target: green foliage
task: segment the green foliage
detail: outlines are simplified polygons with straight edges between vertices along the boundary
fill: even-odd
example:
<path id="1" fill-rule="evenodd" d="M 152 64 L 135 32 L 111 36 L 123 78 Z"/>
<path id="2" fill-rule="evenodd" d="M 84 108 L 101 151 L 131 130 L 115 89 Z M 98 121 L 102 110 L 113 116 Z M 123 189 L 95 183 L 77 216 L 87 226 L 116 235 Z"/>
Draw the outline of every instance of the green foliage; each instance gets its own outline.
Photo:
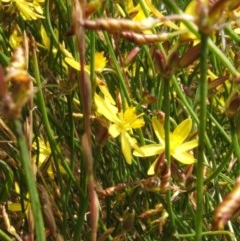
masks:
<path id="1" fill-rule="evenodd" d="M 0 235 L 2 239 L 51 240 L 114 240 L 240 240 L 238 212 L 239 208 L 239 166 L 240 160 L 239 137 L 239 31 L 237 18 L 239 1 L 208 1 L 180 1 L 164 0 L 114 1 L 94 0 L 89 2 L 64 0 L 38 0 L 26 1 L 0 0 L 1 23 L 0 28 L 0 70 L 0 183 Z"/>
<path id="2" fill-rule="evenodd" d="M 4 162 L 5 161 L 0 160 L 0 170 L 3 172 L 0 174 L 4 176 L 4 179 L 2 183 L 1 182 L 0 191 L 0 201 L 1 203 L 7 200 L 8 198 L 8 196 L 12 187 L 13 181 L 13 173 L 9 166 Z"/>

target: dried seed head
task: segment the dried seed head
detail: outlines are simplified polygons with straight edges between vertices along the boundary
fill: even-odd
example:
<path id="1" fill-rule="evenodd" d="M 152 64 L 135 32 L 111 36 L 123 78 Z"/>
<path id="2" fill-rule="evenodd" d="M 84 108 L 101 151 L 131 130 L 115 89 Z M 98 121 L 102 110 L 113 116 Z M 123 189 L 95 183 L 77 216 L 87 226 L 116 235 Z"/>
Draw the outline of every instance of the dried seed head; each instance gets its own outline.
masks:
<path id="1" fill-rule="evenodd" d="M 224 228 L 225 224 L 236 215 L 236 214 L 240 209 L 240 178 L 239 176 L 236 180 L 235 186 L 233 187 L 232 191 L 225 196 L 223 200 L 215 209 L 213 216 L 213 230 L 225 229 Z"/>
<path id="2" fill-rule="evenodd" d="M 187 50 L 187 52 L 180 58 L 179 63 L 179 67 L 184 68 L 188 67 L 190 65 L 198 58 L 200 54 L 200 50 L 201 48 L 200 44 L 198 44 Z"/>
<path id="3" fill-rule="evenodd" d="M 160 176 L 161 184 L 161 191 L 163 192 L 168 190 L 169 188 L 170 183 L 169 183 L 171 176 L 171 172 L 170 168 L 169 168 L 165 158 L 165 152 L 163 152 L 163 153 L 159 155 L 157 162 L 155 166 L 155 173 L 159 178 Z"/>
<path id="4" fill-rule="evenodd" d="M 1 103 L 0 108 L 0 112 L 5 118 L 12 119 L 19 118 L 23 107 L 29 99 L 32 94 L 31 82 L 31 78 L 26 70 L 26 61 L 25 52 L 23 48 L 17 48 L 14 52 L 10 63 L 8 67 L 7 66 L 7 71 L 4 77 L 2 72 L 1 75 L 0 84 L 2 88 L 0 92 Z M 7 90 L 8 84 L 9 86 Z"/>
<path id="5" fill-rule="evenodd" d="M 125 59 L 123 65 L 125 67 L 131 64 L 134 60 L 140 51 L 140 48 L 139 47 L 135 47 L 134 49 L 130 51 L 130 52 Z"/>
<path id="6" fill-rule="evenodd" d="M 152 192 L 160 191 L 161 189 L 162 184 L 160 178 L 156 176 L 151 176 L 153 177 L 150 177 L 146 179 L 141 180 L 141 183 L 147 191 Z"/>
<path id="7" fill-rule="evenodd" d="M 167 61 L 165 55 L 159 50 L 154 49 L 152 55 L 153 62 L 156 70 L 160 73 L 164 73 L 167 67 Z"/>
<path id="8" fill-rule="evenodd" d="M 81 21 L 79 21 L 80 26 L 83 26 L 88 29 L 97 30 L 104 30 L 111 33 L 127 31 L 142 32 L 142 31 L 150 29 L 159 22 L 159 19 L 151 18 L 153 17 L 149 17 L 141 21 L 133 21 L 129 19 L 120 19 L 108 18 L 92 20 L 88 20 L 88 19 Z"/>
<path id="9" fill-rule="evenodd" d="M 226 102 L 225 109 L 225 113 L 228 118 L 232 118 L 236 117 L 239 113 L 240 109 L 240 94 L 238 90 L 234 90 L 229 97 Z"/>
<path id="10" fill-rule="evenodd" d="M 121 36 L 130 41 L 139 44 L 147 44 L 160 42 L 168 40 L 169 36 L 167 33 L 155 34 L 145 34 L 137 33 L 130 31 L 125 31 L 121 33 Z"/>

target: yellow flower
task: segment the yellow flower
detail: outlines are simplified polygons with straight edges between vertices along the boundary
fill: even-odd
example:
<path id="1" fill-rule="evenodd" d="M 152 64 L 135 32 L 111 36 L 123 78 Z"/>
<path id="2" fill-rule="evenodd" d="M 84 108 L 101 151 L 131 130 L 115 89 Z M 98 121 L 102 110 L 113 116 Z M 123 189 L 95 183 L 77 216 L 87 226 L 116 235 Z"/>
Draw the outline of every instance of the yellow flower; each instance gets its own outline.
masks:
<path id="1" fill-rule="evenodd" d="M 51 150 L 48 142 L 43 141 L 43 139 L 39 138 L 38 137 L 39 151 L 38 163 L 38 168 L 41 168 L 48 160 L 51 155 Z M 22 211 L 22 207 L 20 202 L 16 202 L 12 203 L 8 203 L 8 209 L 11 211 L 15 212 Z M 52 164 L 50 163 L 50 164 L 47 168 L 47 173 L 49 177 L 53 180 L 54 178 L 54 170 Z M 30 204 L 28 201 L 24 201 L 24 209 L 25 209 L 27 213 L 28 208 L 29 210 Z M 15 191 L 20 194 L 20 189 L 18 183 L 15 183 Z M 65 174 L 66 172 L 60 163 L 59 169 L 60 168 L 61 173 Z M 36 163 L 37 160 L 36 155 L 32 157 L 35 163 Z M 37 148 L 37 147 L 36 143 L 33 143 L 33 148 Z M 29 199 L 29 193 L 26 194 L 26 199 Z M 50 161 L 51 163 L 51 160 L 49 160 Z"/>
<path id="2" fill-rule="evenodd" d="M 45 29 L 43 25 L 41 25 L 40 30 L 41 35 L 43 44 L 43 47 L 47 49 L 50 49 L 50 43 L 51 45 L 50 40 Z"/>
<path id="3" fill-rule="evenodd" d="M 94 65 L 95 65 L 94 67 L 95 71 L 100 73 L 101 72 L 103 71 L 107 63 L 106 57 L 104 56 L 104 52 L 96 52 L 94 56 L 95 61 Z M 85 67 L 90 73 L 90 65 L 86 65 Z"/>
<path id="4" fill-rule="evenodd" d="M 22 206 L 20 202 L 8 202 L 8 210 L 12 211 L 13 212 L 18 212 L 22 211 Z M 28 194 L 27 192 L 26 197 L 23 203 L 24 205 L 24 210 L 27 210 L 28 209 L 30 205 L 28 201 L 25 201 L 29 199 L 29 192 Z M 18 194 L 20 194 L 20 188 L 18 183 L 16 182 L 14 183 L 15 191 Z"/>
<path id="5" fill-rule="evenodd" d="M 158 9 L 152 2 L 152 0 L 146 0 L 142 1 L 142 5 L 138 3 L 138 4 L 135 5 L 133 1 L 134 0 L 128 0 L 126 1 L 125 2 L 125 7 L 129 17 L 133 20 L 136 21 L 141 21 L 145 19 L 147 18 L 145 17 L 153 16 L 157 18 L 161 18 L 164 17 L 163 13 L 160 11 Z M 164 21 L 158 25 L 163 24 L 164 24 L 169 27 L 177 30 L 178 28 L 178 26 L 173 22 L 169 20 L 168 21 Z M 124 18 L 127 17 L 124 11 L 120 5 L 121 4 L 116 4 L 117 7 L 120 13 Z M 148 31 L 144 31 L 144 33 L 152 33 L 149 29 Z M 146 14 L 145 16 L 145 12 L 146 10 Z M 144 7 L 144 11 L 143 9 Z"/>
<path id="6" fill-rule="evenodd" d="M 182 122 L 176 127 L 174 131 L 170 133 L 170 152 L 171 156 L 181 163 L 186 164 L 191 164 L 195 162 L 194 158 L 188 151 L 194 148 L 199 144 L 197 139 L 191 140 L 193 141 L 184 142 L 188 136 L 192 128 L 192 120 L 189 118 Z M 164 126 L 158 121 L 156 117 L 152 117 L 152 123 L 154 131 L 159 141 L 159 144 L 151 144 L 140 147 L 141 153 L 136 150 L 134 151 L 133 155 L 141 157 L 146 157 L 150 156 L 159 155 L 165 151 L 165 143 Z M 157 161 L 156 159 L 151 166 L 148 171 L 148 175 L 153 175 L 155 167 Z"/>
<path id="7" fill-rule="evenodd" d="M 127 108 L 125 112 L 118 112 L 118 108 L 114 105 L 107 99 L 102 99 L 99 95 L 95 94 L 95 101 L 97 108 L 97 112 L 102 115 L 111 122 L 109 129 L 110 135 L 114 138 L 120 136 L 121 142 L 121 148 L 126 161 L 128 164 L 132 164 L 132 157 L 131 148 L 133 148 L 141 153 L 141 151 L 137 145 L 136 139 L 130 136 L 129 132 L 132 133 L 132 129 L 136 129 L 142 127 L 144 124 L 144 120 L 140 117 L 144 114 L 136 115 L 136 107 L 131 107 Z"/>
<path id="8" fill-rule="evenodd" d="M 154 16 L 154 17 L 161 18 L 164 16 L 163 13 L 158 10 L 157 7 L 156 7 L 153 5 L 151 0 L 145 0 L 145 2 L 147 6 L 151 12 Z M 178 30 L 178 26 L 173 22 L 169 20 L 170 21 L 165 21 L 161 23 L 164 24 L 167 26 L 176 30 Z"/>
<path id="9" fill-rule="evenodd" d="M 96 52 L 94 56 L 95 61 L 95 65 L 94 67 L 96 72 L 102 72 L 105 68 L 107 61 L 105 55 L 104 57 L 104 52 Z M 77 61 L 72 57 L 65 57 L 65 62 L 73 68 L 79 71 L 80 71 L 80 63 Z M 90 67 L 89 65 L 85 65 L 85 69 L 89 74 L 90 72 Z"/>
<path id="10" fill-rule="evenodd" d="M 131 0 L 127 0 L 126 3 L 126 8 L 127 12 L 131 15 L 130 16 L 132 15 L 132 19 L 136 21 L 140 21 L 146 18 L 146 17 L 143 10 L 142 9 L 140 4 L 138 3 L 135 7 L 133 1 Z M 149 10 L 145 2 L 143 2 L 144 6 L 148 13 L 149 15 Z"/>
<path id="11" fill-rule="evenodd" d="M 14 3 L 18 10 L 19 10 L 20 14 L 24 20 L 35 20 L 39 18 L 44 18 L 43 13 L 43 11 L 41 5 L 38 3 L 43 2 L 45 1 L 43 0 L 34 0 L 30 2 L 31 1 L 23 0 L 1 0 L 2 2 L 9 3 Z"/>
<path id="12" fill-rule="evenodd" d="M 186 29 L 187 31 L 187 32 L 180 36 L 181 41 L 183 41 L 194 40 L 194 44 L 197 44 L 199 41 L 195 35 L 196 34 L 194 34 L 188 30 L 184 23 L 182 21 L 180 24 L 180 29 Z M 195 1 L 191 1 L 186 8 L 184 12 L 186 13 L 184 14 L 188 14 L 194 16 L 196 15 L 197 7 L 197 2 Z"/>
<path id="13" fill-rule="evenodd" d="M 41 167 L 49 157 L 51 154 L 51 150 L 48 142 L 44 142 L 41 138 L 38 138 L 38 142 L 39 148 L 38 152 L 39 152 L 38 162 L 38 166 Z M 37 147 L 36 143 L 33 143 L 33 147 L 36 148 L 37 148 Z M 33 158 L 36 159 L 36 157 Z"/>
<path id="14" fill-rule="evenodd" d="M 42 24 L 40 28 L 40 32 L 42 39 L 43 46 L 42 44 L 37 44 L 40 46 L 48 50 L 50 50 L 51 43 L 50 38 L 49 38 L 47 33 L 43 25 Z M 59 34 L 57 29 L 54 29 L 54 33 L 57 39 L 58 39 Z M 57 52 L 57 51 L 56 47 L 53 47 L 52 50 L 53 54 L 56 54 Z M 63 44 L 62 46 L 60 43 L 60 47 L 61 45 L 63 50 L 64 49 L 65 52 L 63 53 L 67 52 L 65 53 L 69 52 L 63 47 L 64 43 Z M 64 64 L 63 66 L 67 68 L 68 67 Z M 69 55 L 71 54 L 69 53 L 68 53 Z"/>
<path id="15" fill-rule="evenodd" d="M 48 142 L 44 142 L 43 140 L 39 138 L 38 140 L 39 144 L 39 155 L 38 162 L 39 160 L 38 167 L 40 168 L 44 165 L 50 156 L 51 154 L 51 150 Z M 53 179 L 54 179 L 54 170 L 51 163 L 50 163 L 50 164 L 47 169 L 47 172 L 50 178 Z M 60 169 L 61 173 L 66 173 L 64 168 L 60 164 Z M 37 147 L 35 143 L 33 143 L 33 147 Z M 36 156 L 33 157 L 33 158 L 36 163 Z M 50 161 L 51 162 L 51 159 Z"/>
<path id="16" fill-rule="evenodd" d="M 12 48 L 15 49 L 19 47 L 21 47 L 22 41 L 23 40 L 22 35 L 20 35 L 18 30 L 16 29 L 18 28 L 14 28 L 12 33 L 9 38 L 9 42 Z"/>

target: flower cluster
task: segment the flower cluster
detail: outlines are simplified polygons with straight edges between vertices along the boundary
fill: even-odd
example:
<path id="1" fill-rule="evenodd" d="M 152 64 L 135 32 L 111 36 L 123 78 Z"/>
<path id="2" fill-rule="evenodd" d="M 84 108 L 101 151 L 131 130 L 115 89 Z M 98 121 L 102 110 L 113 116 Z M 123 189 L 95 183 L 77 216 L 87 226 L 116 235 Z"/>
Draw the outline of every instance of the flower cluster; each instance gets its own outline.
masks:
<path id="1" fill-rule="evenodd" d="M 142 117 L 143 114 L 136 115 L 136 108 L 131 106 L 124 111 L 118 111 L 118 109 L 113 102 L 112 98 L 110 99 L 105 96 L 105 98 L 100 97 L 98 94 L 95 94 L 95 101 L 97 108 L 97 112 L 102 115 L 111 122 L 108 130 L 110 135 L 114 138 L 120 136 L 121 142 L 121 146 L 122 152 L 128 164 L 132 164 L 132 158 L 131 149 L 134 149 L 133 155 L 139 157 L 147 157 L 157 155 L 161 155 L 165 150 L 165 143 L 164 124 L 162 123 L 155 117 L 152 118 L 152 125 L 155 133 L 159 141 L 159 144 L 151 144 L 140 147 L 137 144 L 136 139 L 131 136 L 133 129 L 135 129 L 143 127 L 145 123 Z M 196 139 L 184 142 L 187 138 L 189 134 L 192 129 L 192 121 L 189 117 L 176 127 L 174 131 L 170 133 L 170 153 L 173 158 L 181 163 L 186 164 L 193 164 L 195 160 L 192 154 L 189 153 L 190 150 L 194 148 L 198 145 L 198 140 Z M 155 172 L 155 167 L 158 157 L 148 170 L 148 175 L 153 175 Z"/>

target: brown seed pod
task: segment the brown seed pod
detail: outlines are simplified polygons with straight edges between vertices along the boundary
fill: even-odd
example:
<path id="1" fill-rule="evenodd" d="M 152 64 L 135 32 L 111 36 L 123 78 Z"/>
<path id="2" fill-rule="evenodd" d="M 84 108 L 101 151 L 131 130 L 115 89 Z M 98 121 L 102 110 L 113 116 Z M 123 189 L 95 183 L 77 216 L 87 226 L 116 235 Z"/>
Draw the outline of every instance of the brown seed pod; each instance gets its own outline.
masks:
<path id="1" fill-rule="evenodd" d="M 162 185 L 160 178 L 156 176 L 154 176 L 144 179 L 140 180 L 140 183 L 143 185 L 144 189 L 150 192 L 154 192 L 162 190 L 161 189 L 161 183 Z"/>
<path id="2" fill-rule="evenodd" d="M 6 81 L 2 67 L 1 65 L 0 67 L 0 98 L 2 98 L 7 92 L 7 88 Z"/>
<path id="3" fill-rule="evenodd" d="M 119 183 L 121 184 L 117 184 L 116 186 L 109 187 L 105 189 L 99 188 L 101 187 L 96 187 L 96 191 L 99 196 L 111 196 L 118 192 L 124 190 L 127 186 L 128 188 L 128 185 L 124 183 Z"/>
<path id="4" fill-rule="evenodd" d="M 159 19 L 155 19 L 150 17 L 140 21 L 133 21 L 129 19 L 123 19 L 105 18 L 101 19 L 101 18 L 94 20 L 85 19 L 84 21 L 79 21 L 80 26 L 84 26 L 86 29 L 99 30 L 104 30 L 112 33 L 126 31 L 142 32 L 142 31 L 150 29 L 159 22 Z"/>
<path id="5" fill-rule="evenodd" d="M 163 54 L 160 50 L 156 49 L 153 49 L 152 52 L 152 57 L 155 69 L 157 69 L 155 70 L 161 74 L 163 74 L 165 71 L 167 67 L 167 60 L 165 54 Z"/>
<path id="6" fill-rule="evenodd" d="M 163 192 L 168 190 L 169 188 L 170 183 L 169 183 L 171 176 L 171 171 L 167 164 L 165 157 L 165 152 L 163 152 L 163 153 L 159 155 L 158 160 L 155 166 L 155 174 L 159 176 L 161 181 L 161 191 Z"/>
<path id="7" fill-rule="evenodd" d="M 231 0 L 219 0 L 217 1 L 212 1 L 214 2 L 211 7 L 210 6 L 209 13 L 210 17 L 215 17 L 215 19 L 216 19 L 223 14 L 224 11 L 232 11 L 238 8 L 240 4 L 240 1 L 238 0 L 233 1 Z"/>
<path id="8" fill-rule="evenodd" d="M 24 48 L 16 48 L 11 59 L 11 61 L 7 69 L 6 81 L 9 82 L 28 82 L 29 80 L 28 75 L 26 71 L 26 62 L 25 53 L 23 49 Z"/>
<path id="9" fill-rule="evenodd" d="M 196 45 L 188 49 L 184 55 L 179 59 L 179 63 L 178 63 L 180 68 L 185 68 L 189 66 L 199 57 L 201 49 L 201 45 L 199 44 Z"/>
<path id="10" fill-rule="evenodd" d="M 240 111 L 240 92 L 238 90 L 234 89 L 228 98 L 225 105 L 225 113 L 228 118 L 230 118 L 230 119 L 235 117 L 238 116 L 238 115 Z"/>
<path id="11" fill-rule="evenodd" d="M 12 58 L 8 67 L 7 68 L 5 77 L 3 74 L 3 71 L 1 71 L 0 76 L 0 85 L 1 89 L 0 94 L 0 112 L 5 118 L 12 119 L 19 118 L 23 107 L 29 99 L 32 93 L 31 84 L 32 86 L 32 80 L 26 69 L 26 61 L 25 50 L 22 48 L 17 48 L 14 52 Z"/>
<path id="12" fill-rule="evenodd" d="M 154 209 L 149 209 L 146 211 L 145 211 L 139 215 L 139 218 L 143 219 L 147 219 L 152 217 L 152 216 L 162 212 L 164 210 L 164 206 L 160 203 L 156 205 Z"/>
<path id="13" fill-rule="evenodd" d="M 125 59 L 123 63 L 123 66 L 126 67 L 132 63 L 135 59 L 140 51 L 140 48 L 139 47 L 135 47 L 135 48 L 131 50 Z"/>
<path id="14" fill-rule="evenodd" d="M 239 176 L 236 180 L 235 186 L 233 187 L 232 191 L 225 196 L 223 200 L 215 209 L 213 216 L 213 230 L 225 229 L 224 228 L 225 224 L 236 215 L 236 214 L 240 209 L 240 178 Z"/>
<path id="15" fill-rule="evenodd" d="M 130 31 L 125 31 L 121 33 L 121 36 L 130 41 L 139 44 L 148 44 L 153 43 L 160 42 L 168 40 L 169 36 L 167 33 L 155 34 L 145 34 L 137 33 Z"/>

